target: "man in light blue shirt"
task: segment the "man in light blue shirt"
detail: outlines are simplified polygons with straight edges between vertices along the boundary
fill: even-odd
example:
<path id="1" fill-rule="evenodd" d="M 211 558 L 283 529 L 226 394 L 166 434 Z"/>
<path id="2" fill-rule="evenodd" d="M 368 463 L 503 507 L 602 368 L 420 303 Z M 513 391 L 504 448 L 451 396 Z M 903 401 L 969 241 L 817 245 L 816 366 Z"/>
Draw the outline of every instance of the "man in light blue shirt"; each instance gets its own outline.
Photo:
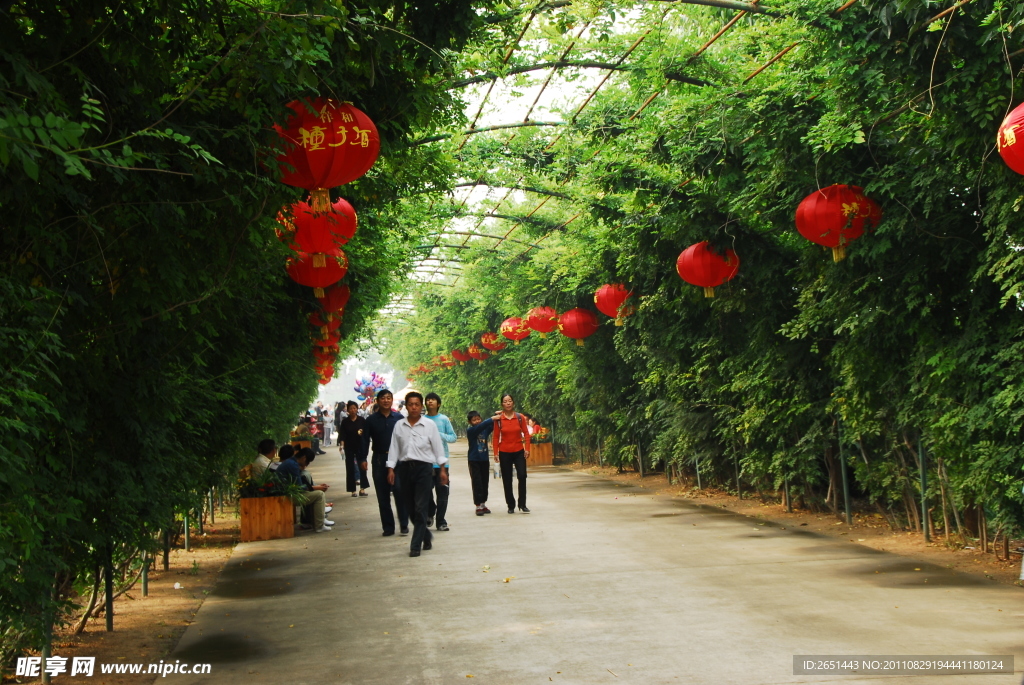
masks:
<path id="1" fill-rule="evenodd" d="M 449 455 L 448 443 L 453 443 L 457 440 L 457 436 L 448 417 L 439 413 L 441 399 L 437 393 L 431 392 L 426 395 L 425 402 L 427 412 L 425 417 L 434 422 L 442 439 L 446 460 L 446 466 L 435 465 L 433 484 L 436 495 L 436 503 L 432 500 L 430 508 L 430 518 L 427 525 L 431 526 L 436 515 L 437 531 L 448 531 L 449 529 L 445 518 L 449 499 L 449 486 L 446 481 L 443 485 L 439 477 L 441 470 L 445 468 L 445 475 L 448 475 L 447 459 Z"/>

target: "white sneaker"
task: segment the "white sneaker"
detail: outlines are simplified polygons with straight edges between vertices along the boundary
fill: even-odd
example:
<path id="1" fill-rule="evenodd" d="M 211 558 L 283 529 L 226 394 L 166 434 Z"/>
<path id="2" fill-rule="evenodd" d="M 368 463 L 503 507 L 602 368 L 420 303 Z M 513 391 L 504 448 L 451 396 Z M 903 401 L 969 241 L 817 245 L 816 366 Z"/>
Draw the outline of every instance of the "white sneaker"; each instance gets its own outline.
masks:
<path id="1" fill-rule="evenodd" d="M 325 519 L 324 521 L 324 525 L 327 526 L 331 526 L 335 525 L 335 522 L 330 520 Z"/>
<path id="2" fill-rule="evenodd" d="M 333 507 L 332 506 L 328 506 L 326 507 L 325 508 L 325 514 L 330 513 L 333 509 Z"/>
<path id="3" fill-rule="evenodd" d="M 325 526 L 317 529 L 314 529 L 314 532 L 317 533 L 330 532 L 331 529 Z"/>

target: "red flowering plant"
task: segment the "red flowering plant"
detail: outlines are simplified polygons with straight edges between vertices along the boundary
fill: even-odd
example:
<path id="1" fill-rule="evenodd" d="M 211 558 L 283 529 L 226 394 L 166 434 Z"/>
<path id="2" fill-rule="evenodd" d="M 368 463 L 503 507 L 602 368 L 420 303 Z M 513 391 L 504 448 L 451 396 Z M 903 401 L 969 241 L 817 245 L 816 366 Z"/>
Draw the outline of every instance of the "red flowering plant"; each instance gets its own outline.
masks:
<path id="1" fill-rule="evenodd" d="M 250 498 L 288 496 L 293 502 L 301 503 L 304 490 L 300 485 L 290 482 L 284 482 L 271 470 L 267 469 L 260 474 L 239 479 L 237 485 L 239 498 Z"/>

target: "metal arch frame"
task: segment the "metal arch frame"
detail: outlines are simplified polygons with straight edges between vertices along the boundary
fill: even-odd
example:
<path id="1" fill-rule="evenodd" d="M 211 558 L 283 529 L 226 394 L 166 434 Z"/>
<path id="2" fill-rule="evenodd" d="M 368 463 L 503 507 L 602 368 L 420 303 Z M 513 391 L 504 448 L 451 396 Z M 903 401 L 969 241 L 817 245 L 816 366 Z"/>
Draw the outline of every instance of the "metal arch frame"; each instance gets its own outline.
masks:
<path id="1" fill-rule="evenodd" d="M 757 5 L 758 0 L 752 0 L 750 4 L 731 0 L 675 0 L 674 4 L 683 3 L 737 9 L 738 13 L 728 22 L 706 43 L 690 57 L 690 63 L 706 50 L 738 22 L 741 17 L 748 13 L 764 14 L 768 16 L 779 16 Z M 609 69 L 608 73 L 575 111 L 568 123 L 574 123 L 582 112 L 590 103 L 602 87 L 616 70 Z M 749 75 L 743 82 L 745 84 L 790 52 L 799 43 L 793 43 Z M 665 88 L 673 78 L 667 76 L 664 86 L 648 97 L 629 119 L 631 121 L 638 117 Z M 653 27 L 638 38 L 614 64 L 617 69 L 625 60 L 655 28 Z M 536 242 L 540 242 L 558 228 L 566 226 L 576 220 L 582 214 L 577 214 L 540 238 Z M 513 185 L 505 195 L 491 210 L 492 212 L 505 201 L 513 188 L 521 183 L 525 175 L 522 175 Z M 486 100 L 498 79 L 494 79 L 473 121 L 474 128 Z M 849 0 L 832 12 L 834 17 L 856 3 L 856 0 Z M 509 239 L 510 234 L 518 227 L 518 222 L 500 239 L 493 249 L 497 249 L 504 240 Z M 531 217 L 551 199 L 549 194 L 525 218 Z M 534 8 L 517 42 L 521 39 L 530 23 L 537 14 L 538 8 Z M 511 259 L 516 259 L 539 247 L 537 244 L 531 244 L 523 251 Z M 564 134 L 560 133 L 545 149 L 550 149 L 562 139 Z M 588 161 L 592 160 L 603 151 L 604 145 L 596 150 Z M 476 183 L 460 185 L 461 187 L 483 185 L 481 177 Z M 559 67 L 555 67 L 545 83 L 545 87 Z M 528 121 L 536 100 L 525 117 L 524 123 Z M 514 50 L 514 48 L 507 53 L 503 65 L 507 62 Z M 438 274 L 445 264 L 442 261 L 434 272 Z M 684 186 L 690 182 L 692 178 L 680 182 L 679 187 Z M 560 186 L 564 187 L 572 177 L 567 177 Z M 452 282 L 452 288 L 458 282 L 461 274 Z M 663 20 L 671 8 L 670 6 L 662 15 Z M 648 210 L 657 203 L 652 202 L 644 211 Z M 569 55 L 567 50 L 561 59 L 563 60 Z M 574 40 L 569 49 L 576 44 Z M 468 200 L 468 194 L 462 205 Z M 463 245 L 469 240 L 468 236 Z M 582 35 L 582 30 L 577 38 Z M 511 142 L 512 137 L 506 143 Z"/>

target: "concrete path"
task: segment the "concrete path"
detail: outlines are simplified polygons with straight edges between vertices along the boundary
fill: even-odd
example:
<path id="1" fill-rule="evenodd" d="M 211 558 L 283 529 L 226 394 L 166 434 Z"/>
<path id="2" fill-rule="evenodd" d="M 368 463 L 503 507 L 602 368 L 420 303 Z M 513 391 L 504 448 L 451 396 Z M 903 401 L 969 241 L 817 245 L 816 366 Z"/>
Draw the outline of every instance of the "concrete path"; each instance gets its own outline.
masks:
<path id="1" fill-rule="evenodd" d="M 435 548 L 417 559 L 408 557 L 409 537 L 382 538 L 375 498 L 348 498 L 336 448 L 313 464 L 316 478 L 333 484 L 335 532 L 238 546 L 221 579 L 169 659 L 212 663 L 212 676 L 167 676 L 174 682 L 279 684 L 396 683 L 629 683 L 759 684 L 776 683 L 879 683 L 1017 685 L 1024 662 L 1024 592 L 830 538 L 774 527 L 731 513 L 651 496 L 638 489 L 563 470 L 539 469 L 529 475 L 529 515 L 505 513 L 499 480 L 491 480 L 491 516 L 475 517 L 464 456 L 454 458 L 449 532 L 435 534 Z M 910 676 L 792 675 L 795 654 L 888 655 L 1016 654 L 1017 675 Z M 453 452 L 465 455 L 464 441 Z"/>

